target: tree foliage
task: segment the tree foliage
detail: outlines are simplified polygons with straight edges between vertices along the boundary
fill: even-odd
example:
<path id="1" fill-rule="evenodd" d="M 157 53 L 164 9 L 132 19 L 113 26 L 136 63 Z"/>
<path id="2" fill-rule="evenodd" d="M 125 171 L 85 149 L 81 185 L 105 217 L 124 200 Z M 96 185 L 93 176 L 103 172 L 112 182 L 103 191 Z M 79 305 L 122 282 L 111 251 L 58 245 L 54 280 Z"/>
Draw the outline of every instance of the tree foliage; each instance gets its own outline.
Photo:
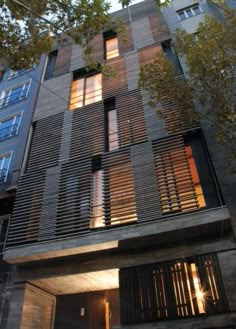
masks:
<path id="1" fill-rule="evenodd" d="M 80 0 L 78 1 L 64 0 L 0 0 L 0 58 L 7 58 L 9 67 L 13 69 L 19 69 L 28 67 L 33 63 L 38 61 L 40 56 L 44 52 L 49 52 L 54 41 L 60 42 L 69 37 L 76 43 L 82 46 L 88 53 L 92 51 L 88 49 L 89 42 L 108 24 L 112 24 L 110 16 L 108 12 L 110 8 L 110 2 L 105 0 Z"/>
<path id="2" fill-rule="evenodd" d="M 178 53 L 183 55 L 188 68 L 188 79 L 184 81 L 177 76 L 175 66 L 162 54 L 158 54 L 153 62 L 143 66 L 140 75 L 140 86 L 149 93 L 151 103 L 154 104 L 160 101 L 162 96 L 168 94 L 175 101 L 179 108 L 183 119 L 201 118 L 212 123 L 215 127 L 218 140 L 225 143 L 230 144 L 235 148 L 231 156 L 236 157 L 235 147 L 236 143 L 236 17 L 235 12 L 226 7 L 224 9 L 224 20 L 220 21 L 212 17 L 206 17 L 204 21 L 199 26 L 197 40 L 192 35 L 180 30 L 176 32 L 176 39 L 175 46 Z"/>

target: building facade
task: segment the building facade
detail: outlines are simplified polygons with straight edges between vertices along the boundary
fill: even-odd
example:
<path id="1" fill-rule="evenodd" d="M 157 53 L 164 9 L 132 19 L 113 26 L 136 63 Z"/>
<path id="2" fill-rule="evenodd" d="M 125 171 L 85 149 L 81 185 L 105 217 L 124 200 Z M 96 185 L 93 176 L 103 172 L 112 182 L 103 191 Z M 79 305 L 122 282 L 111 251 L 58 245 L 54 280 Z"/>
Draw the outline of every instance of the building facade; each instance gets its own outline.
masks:
<path id="1" fill-rule="evenodd" d="M 13 275 L 12 270 L 7 263 L 2 260 L 2 255 L 5 244 L 7 228 L 12 211 L 19 179 L 24 166 L 24 158 L 27 151 L 27 145 L 30 135 L 31 122 L 39 87 L 43 68 L 43 64 L 42 63 L 27 70 L 15 71 L 10 70 L 1 72 L 0 89 L 0 283 L 1 290 L 0 307 L 0 321 L 3 326 L 6 321 L 9 304 L 8 295 L 7 291 Z"/>
<path id="2" fill-rule="evenodd" d="M 37 100 L 32 122 L 32 142 L 26 166 L 20 180 L 4 254 L 5 261 L 14 266 L 14 282 L 8 292 L 10 308 L 4 329 L 53 329 L 78 328 L 82 329 L 185 328 L 236 328 L 236 308 L 235 279 L 236 269 L 234 185 L 232 177 L 228 176 L 210 130 L 197 122 L 179 124 L 178 109 L 169 97 L 161 101 L 165 116 L 160 118 L 155 108 L 150 107 L 147 95 L 138 88 L 139 66 L 152 60 L 157 52 L 163 52 L 176 59 L 170 44 L 171 37 L 162 13 L 156 8 L 153 1 L 147 0 L 112 14 L 124 21 L 127 26 L 128 41 L 124 42 L 121 37 L 110 29 L 95 38 L 92 45 L 97 59 L 108 64 L 117 71 L 117 76 L 108 78 L 98 71 L 86 71 L 80 48 L 69 42 L 61 45 L 50 54 Z"/>

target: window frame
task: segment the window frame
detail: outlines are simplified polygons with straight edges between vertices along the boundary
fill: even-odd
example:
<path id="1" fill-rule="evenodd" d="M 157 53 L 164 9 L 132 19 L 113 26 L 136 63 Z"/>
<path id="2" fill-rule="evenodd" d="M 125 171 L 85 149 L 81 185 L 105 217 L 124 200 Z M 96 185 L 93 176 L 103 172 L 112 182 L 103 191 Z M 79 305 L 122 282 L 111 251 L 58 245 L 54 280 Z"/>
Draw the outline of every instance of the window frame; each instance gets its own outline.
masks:
<path id="1" fill-rule="evenodd" d="M 11 80 L 20 76 L 31 71 L 35 70 L 36 66 L 36 64 L 33 64 L 31 68 L 27 69 L 23 69 L 18 71 L 10 70 L 8 71 L 8 75 L 7 79 L 10 80 Z"/>
<path id="2" fill-rule="evenodd" d="M 109 30 L 103 33 L 104 49 L 104 59 L 106 60 L 110 60 L 114 58 L 116 58 L 120 56 L 119 45 L 119 40 L 116 32 L 112 30 Z M 108 58 L 107 40 L 108 41 L 113 39 L 116 39 L 117 43 L 117 47 L 115 51 L 116 51 L 115 55 L 111 57 Z"/>
<path id="3" fill-rule="evenodd" d="M 13 151 L 11 151 L 6 153 L 0 154 L 0 162 L 3 158 L 4 160 L 0 165 L 0 184 L 2 184 L 6 182 L 8 177 L 10 165 L 11 163 Z M 9 163 L 7 167 L 8 168 L 4 168 L 4 165 L 7 158 L 9 158 Z M 2 175 L 2 170 L 3 170 L 6 169 L 6 174 L 4 175 Z"/>
<path id="4" fill-rule="evenodd" d="M 19 130 L 21 123 L 23 112 L 23 110 L 12 115 L 6 117 L 0 120 L 0 141 L 15 136 L 17 136 L 19 132 Z M 5 137 L 2 138 L 1 136 L 1 132 L 2 128 L 1 127 L 4 122 L 9 121 L 12 119 L 13 119 L 13 122 L 11 126 L 3 128 L 4 129 L 10 128 L 14 126 L 15 124 L 15 122 L 18 117 L 19 117 L 19 121 L 16 128 L 16 132 L 15 133 L 11 133 Z"/>
<path id="5" fill-rule="evenodd" d="M 196 3 L 192 5 L 177 11 L 177 13 L 176 11 L 179 21 L 183 21 L 194 16 L 195 16 L 199 15 L 203 13 L 203 11 L 200 5 L 198 4 L 200 3 Z M 197 6 L 200 11 L 200 13 L 197 13 L 192 9 Z M 187 13 L 188 10 L 190 10 L 192 14 L 190 17 Z M 180 14 L 184 14 L 185 18 L 182 19 L 180 16 Z"/>
<path id="6" fill-rule="evenodd" d="M 72 111 L 85 106 L 93 104 L 99 102 L 103 100 L 102 87 L 102 81 L 103 77 L 101 72 L 90 72 L 86 74 L 79 73 L 78 76 L 76 73 L 72 82 L 71 87 L 70 98 L 70 102 L 69 107 Z M 100 94 L 98 95 L 100 98 L 99 100 L 89 103 L 86 104 L 86 100 L 87 92 L 86 94 L 87 84 L 87 80 L 92 77 L 96 77 L 97 75 L 101 75 L 101 80 L 100 89 L 92 90 L 91 93 L 95 93 L 98 90 L 100 91 Z M 73 104 L 71 103 L 72 99 L 73 86 L 74 82 L 79 80 L 83 81 L 83 88 L 80 89 L 83 90 L 83 93 L 74 97 L 73 98 L 79 98 L 81 95 L 82 100 L 74 103 Z M 82 105 L 78 106 L 72 105 L 78 103 L 82 103 Z M 94 95 L 94 99 L 96 96 L 97 95 Z"/>
<path id="7" fill-rule="evenodd" d="M 50 52 L 47 57 L 45 63 L 44 71 L 43 73 L 43 77 L 42 81 L 46 81 L 52 79 L 53 77 L 57 59 L 58 55 L 58 49 L 54 49 L 56 50 Z M 51 71 L 52 71 L 50 75 L 49 73 L 47 77 L 48 69 L 50 64 L 53 66 Z M 50 63 L 51 58 L 52 60 L 53 58 L 53 64 Z"/>
<path id="8" fill-rule="evenodd" d="M 2 91 L 0 98 L 0 108 L 15 104 L 23 100 L 28 98 L 29 92 L 31 85 L 32 79 L 28 79 L 13 86 Z M 20 97 L 15 101 L 14 102 L 10 102 L 10 99 L 13 91 L 19 88 L 22 87 L 20 92 Z M 26 95 L 21 95 L 24 91 L 27 88 Z M 28 88 L 26 87 L 28 86 Z"/>

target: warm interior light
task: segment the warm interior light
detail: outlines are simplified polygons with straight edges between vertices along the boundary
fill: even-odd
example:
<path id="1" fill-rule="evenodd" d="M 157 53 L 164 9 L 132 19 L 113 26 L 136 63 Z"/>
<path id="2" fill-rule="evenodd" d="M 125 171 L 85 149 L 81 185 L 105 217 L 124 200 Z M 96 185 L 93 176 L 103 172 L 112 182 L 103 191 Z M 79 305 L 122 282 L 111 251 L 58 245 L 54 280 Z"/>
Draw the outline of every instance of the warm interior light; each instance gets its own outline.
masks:
<path id="1" fill-rule="evenodd" d="M 195 263 L 193 263 L 189 266 L 191 266 L 191 269 L 193 281 L 195 293 L 195 296 L 196 298 L 199 311 L 200 314 L 205 313 L 206 313 L 205 308 L 205 300 L 204 295 L 205 295 L 201 288 L 201 285 L 198 273 L 197 267 Z"/>

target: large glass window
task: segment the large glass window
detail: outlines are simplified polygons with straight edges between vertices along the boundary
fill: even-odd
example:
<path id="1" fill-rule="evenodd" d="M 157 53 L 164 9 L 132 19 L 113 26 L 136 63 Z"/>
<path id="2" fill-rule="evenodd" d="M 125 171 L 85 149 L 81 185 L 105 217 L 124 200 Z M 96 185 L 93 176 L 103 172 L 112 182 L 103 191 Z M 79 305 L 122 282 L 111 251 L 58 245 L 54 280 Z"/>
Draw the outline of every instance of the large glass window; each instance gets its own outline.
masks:
<path id="1" fill-rule="evenodd" d="M 179 318 L 197 316 L 203 314 L 212 314 L 225 311 L 227 310 L 227 306 L 217 259 L 215 255 L 198 256 L 169 262 L 152 264 L 129 268 L 120 270 L 121 319 L 123 324 L 147 322 L 175 318 Z"/>
<path id="2" fill-rule="evenodd" d="M 91 104 L 99 101 L 102 100 L 102 75 L 101 73 L 97 73 L 97 74 L 74 80 L 72 84 L 71 94 L 70 105 L 70 110 L 74 110 L 74 109 L 82 107 L 82 106 Z"/>
<path id="3" fill-rule="evenodd" d="M 21 100 L 27 98 L 30 85 L 30 81 L 26 81 L 28 82 L 23 83 L 12 88 L 4 91 L 2 93 L 0 101 L 0 107 L 2 107 L 16 103 Z"/>
<path id="4" fill-rule="evenodd" d="M 111 98 L 104 101 L 105 119 L 105 131 L 106 149 L 107 151 L 111 151 L 119 148 L 118 129 L 117 114 L 115 102 L 115 98 Z"/>
<path id="5" fill-rule="evenodd" d="M 5 155 L 0 155 L 0 183 L 4 183 L 6 181 L 9 168 L 10 164 L 11 156 L 11 154 L 7 154 Z"/>
<path id="6" fill-rule="evenodd" d="M 0 122 L 0 140 L 2 140 L 9 137 L 14 136 L 18 134 L 21 117 L 21 114 L 19 114 L 12 117 L 11 118 L 1 121 Z"/>
<path id="7" fill-rule="evenodd" d="M 9 80 L 15 78 L 24 74 L 34 69 L 35 69 L 36 65 L 34 64 L 33 66 L 28 69 L 24 69 L 16 71 L 12 70 L 9 70 L 8 77 Z"/>

